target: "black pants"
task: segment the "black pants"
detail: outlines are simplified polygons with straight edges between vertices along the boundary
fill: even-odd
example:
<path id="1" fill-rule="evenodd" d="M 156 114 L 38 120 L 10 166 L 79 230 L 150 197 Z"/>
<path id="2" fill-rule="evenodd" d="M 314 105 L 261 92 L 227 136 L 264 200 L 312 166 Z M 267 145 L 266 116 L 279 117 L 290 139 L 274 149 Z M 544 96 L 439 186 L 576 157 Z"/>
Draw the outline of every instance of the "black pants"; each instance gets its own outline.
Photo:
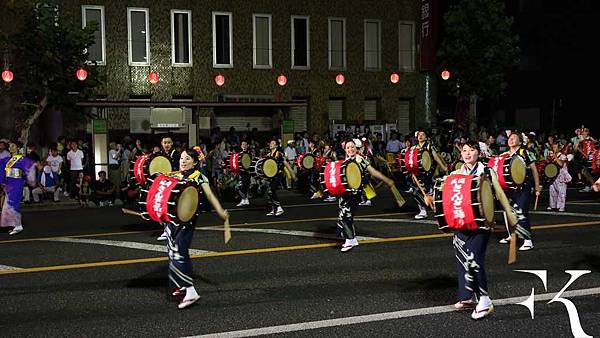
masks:
<path id="1" fill-rule="evenodd" d="M 465 301 L 471 299 L 475 293 L 478 297 L 488 295 L 487 282 L 487 278 L 485 270 L 485 259 L 486 249 L 490 236 L 490 231 L 486 230 L 477 230 L 473 231 L 454 231 L 453 244 L 457 261 L 458 285 L 458 301 Z"/>
<path id="2" fill-rule="evenodd" d="M 277 190 L 281 185 L 281 175 L 277 175 L 269 181 L 269 182 L 266 195 L 267 195 L 268 206 L 269 204 L 274 211 L 276 208 L 281 206 L 281 203 L 277 195 Z"/>
<path id="3" fill-rule="evenodd" d="M 238 184 L 236 188 L 238 192 L 242 199 L 247 199 L 250 186 L 250 174 L 247 172 L 243 171 L 239 174 L 240 178 L 240 182 Z"/>
<path id="4" fill-rule="evenodd" d="M 339 206 L 339 211 L 337 223 L 338 230 L 338 234 L 340 234 L 346 239 L 354 239 L 356 235 L 355 230 L 353 223 L 353 218 L 355 213 L 358 208 L 361 198 L 361 194 L 359 193 L 357 194 L 345 195 L 339 198 L 338 204 Z"/>
<path id="5" fill-rule="evenodd" d="M 519 237 L 526 240 L 532 240 L 531 225 L 529 219 L 529 209 L 532 196 L 532 186 L 530 182 L 526 182 L 520 189 L 509 189 L 507 196 L 512 202 L 513 206 L 517 211 L 518 221 L 516 232 Z"/>

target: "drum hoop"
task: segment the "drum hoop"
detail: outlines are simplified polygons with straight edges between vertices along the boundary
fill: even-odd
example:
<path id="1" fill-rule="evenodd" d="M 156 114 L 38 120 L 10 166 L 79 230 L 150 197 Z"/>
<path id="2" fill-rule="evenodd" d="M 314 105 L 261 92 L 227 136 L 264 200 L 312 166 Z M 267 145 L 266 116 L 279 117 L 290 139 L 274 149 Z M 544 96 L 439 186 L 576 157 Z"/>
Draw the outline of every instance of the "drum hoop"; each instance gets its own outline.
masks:
<path id="1" fill-rule="evenodd" d="M 351 161 L 344 165 L 343 172 L 345 174 L 346 180 L 350 189 L 358 189 L 361 187 L 362 179 L 362 175 L 360 167 L 355 161 Z M 348 170 L 348 169 L 356 167 L 354 169 Z M 358 177 L 354 177 L 357 173 Z"/>
<path id="2" fill-rule="evenodd" d="M 198 188 L 191 184 L 186 187 L 179 194 L 176 201 L 177 219 L 184 223 L 185 223 L 193 219 L 196 214 L 198 206 L 199 198 Z"/>
<path id="3" fill-rule="evenodd" d="M 525 163 L 521 157 L 517 156 L 513 156 L 511 159 L 508 170 L 510 176 L 510 180 L 516 185 L 521 185 L 525 182 L 527 174 L 527 167 Z M 516 177 L 516 174 L 522 174 L 522 177 Z M 518 165 L 517 167 L 517 163 L 519 163 Z M 522 171 L 518 170 L 522 169 Z"/>
<path id="4" fill-rule="evenodd" d="M 482 174 L 479 178 L 477 193 L 477 202 L 479 203 L 478 207 L 480 215 L 484 218 L 484 225 L 490 225 L 494 224 L 495 204 L 492 186 L 490 178 L 487 174 Z M 486 212 L 486 205 L 484 205 L 484 200 L 483 191 L 489 189 L 491 200 L 489 208 L 491 208 L 491 212 L 489 216 Z"/>
<path id="5" fill-rule="evenodd" d="M 172 165 L 169 159 L 162 155 L 157 155 L 146 160 L 145 165 L 147 164 L 148 168 L 148 175 L 152 175 L 156 173 L 162 173 L 164 174 L 172 171 Z"/>
<path id="6" fill-rule="evenodd" d="M 251 166 L 252 162 L 252 158 L 251 158 L 250 154 L 246 153 L 242 153 L 240 156 L 240 160 L 239 161 L 241 165 L 241 166 L 244 170 L 248 170 Z"/>
<path id="7" fill-rule="evenodd" d="M 421 162 L 422 166 L 425 171 L 425 172 L 429 172 L 432 168 L 433 167 L 433 163 L 431 153 L 427 150 L 421 150 L 420 152 Z M 425 164 L 429 165 L 426 168 Z"/>
<path id="8" fill-rule="evenodd" d="M 559 168 L 557 164 L 553 163 L 549 163 L 545 166 L 544 171 L 544 175 L 549 178 L 553 178 L 557 176 L 559 172 Z M 554 168 L 554 175 L 550 176 L 549 174 L 548 176 L 548 169 L 551 169 L 549 168 Z"/>
<path id="9" fill-rule="evenodd" d="M 277 163 L 274 159 L 270 158 L 266 158 L 262 163 L 263 163 L 261 167 L 263 175 L 268 178 L 272 178 L 276 176 L 278 172 Z M 267 170 L 264 170 L 271 167 L 274 167 L 274 172 L 270 173 L 272 172 L 267 173 Z M 267 164 L 269 163 L 273 162 L 272 163 L 274 164 Z"/>
<path id="10" fill-rule="evenodd" d="M 308 154 L 303 157 L 301 162 L 303 167 L 306 169 L 312 169 L 314 166 L 315 162 L 315 158 L 313 155 L 309 154 Z M 310 163 L 308 165 L 306 162 L 308 159 Z"/>

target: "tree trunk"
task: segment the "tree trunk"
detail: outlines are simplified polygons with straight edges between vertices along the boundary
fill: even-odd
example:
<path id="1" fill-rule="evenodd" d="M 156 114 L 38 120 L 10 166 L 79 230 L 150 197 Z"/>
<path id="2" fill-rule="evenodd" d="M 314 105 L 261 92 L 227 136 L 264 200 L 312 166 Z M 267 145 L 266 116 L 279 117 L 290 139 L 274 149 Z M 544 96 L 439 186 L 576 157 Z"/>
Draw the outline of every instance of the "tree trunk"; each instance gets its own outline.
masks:
<path id="1" fill-rule="evenodd" d="M 472 140 L 477 140 L 477 136 L 476 132 L 478 124 L 477 119 L 477 103 L 478 97 L 476 93 L 472 93 L 469 98 L 469 111 L 468 115 L 469 127 L 469 134 Z"/>
<path id="2" fill-rule="evenodd" d="M 47 105 L 48 101 L 48 97 L 44 96 L 36 108 L 34 114 L 29 117 L 25 122 L 23 127 L 20 131 L 20 135 L 19 139 L 23 144 L 24 154 L 26 150 L 26 145 L 28 141 L 30 128 L 44 111 Z"/>

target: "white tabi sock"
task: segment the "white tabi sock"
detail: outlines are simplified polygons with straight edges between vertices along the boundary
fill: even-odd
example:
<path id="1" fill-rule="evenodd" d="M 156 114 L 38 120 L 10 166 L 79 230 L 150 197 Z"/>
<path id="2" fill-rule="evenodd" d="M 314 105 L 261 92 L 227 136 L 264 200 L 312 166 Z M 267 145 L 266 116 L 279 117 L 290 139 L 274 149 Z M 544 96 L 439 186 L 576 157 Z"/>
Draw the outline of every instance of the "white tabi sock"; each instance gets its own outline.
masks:
<path id="1" fill-rule="evenodd" d="M 194 299 L 198 297 L 197 291 L 195 290 L 194 286 L 191 286 L 186 288 L 186 294 L 183 300 L 189 300 Z"/>

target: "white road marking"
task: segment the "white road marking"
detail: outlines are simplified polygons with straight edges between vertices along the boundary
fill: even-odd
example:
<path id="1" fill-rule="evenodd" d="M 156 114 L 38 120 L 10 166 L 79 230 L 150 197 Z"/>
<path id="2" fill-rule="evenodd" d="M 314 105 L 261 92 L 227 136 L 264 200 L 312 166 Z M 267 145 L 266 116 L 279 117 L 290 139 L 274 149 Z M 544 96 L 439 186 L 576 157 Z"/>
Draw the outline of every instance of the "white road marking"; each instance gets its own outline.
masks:
<path id="1" fill-rule="evenodd" d="M 65 242 L 69 243 L 84 244 L 93 244 L 110 246 L 151 251 L 167 253 L 167 248 L 166 244 L 160 245 L 135 242 L 121 241 L 103 240 L 80 238 L 60 237 L 62 238 L 57 238 L 47 239 L 47 241 Z M 189 249 L 189 254 L 196 254 L 209 253 L 213 251 L 200 250 L 196 249 Z"/>
<path id="2" fill-rule="evenodd" d="M 438 224 L 437 221 L 433 220 L 423 219 L 412 219 L 392 218 L 355 218 L 354 221 L 356 222 L 360 221 L 371 222 L 379 222 L 400 223 L 407 223 L 428 224 Z"/>
<path id="3" fill-rule="evenodd" d="M 19 270 L 22 268 L 17 267 L 4 265 L 0 264 L 0 271 L 7 270 Z"/>
<path id="4" fill-rule="evenodd" d="M 193 336 L 187 338 L 200 338 L 249 337 L 263 335 L 277 334 L 331 327 L 373 322 L 420 316 L 452 312 L 456 311 L 452 304 L 432 307 L 406 310 L 382 313 L 325 320 L 274 326 L 251 329 L 210 334 Z M 595 288 L 567 291 L 563 293 L 562 298 L 568 298 L 600 294 L 600 288 Z M 525 296 L 515 297 L 493 300 L 495 306 L 514 305 L 527 299 L 529 295 Z M 547 293 L 545 294 L 535 294 L 535 301 L 545 301 L 550 300 L 557 294 L 553 293 Z M 524 311 L 524 319 L 530 314 Z"/>
<path id="5" fill-rule="evenodd" d="M 236 227 L 231 229 L 232 232 L 242 232 L 263 233 L 270 234 L 287 235 L 304 237 L 319 238 L 338 240 L 342 239 L 333 234 L 312 232 L 308 231 L 287 230 L 275 229 L 268 229 L 246 228 L 242 228 Z M 220 226 L 216 226 L 212 227 L 200 227 L 195 229 L 202 230 L 215 230 L 222 231 L 224 227 Z M 375 240 L 381 238 L 374 237 L 360 236 L 356 236 L 357 240 Z"/>
<path id="6" fill-rule="evenodd" d="M 282 206 L 284 209 L 291 208 L 307 207 L 322 206 L 333 206 L 337 207 L 338 206 L 337 202 L 325 202 L 317 203 L 319 202 L 315 203 L 295 204 L 287 205 L 287 204 Z M 265 205 L 250 205 L 249 207 L 241 208 L 236 208 L 226 209 L 229 211 L 246 211 L 253 210 L 251 211 L 259 210 L 263 210 L 268 207 Z"/>
<path id="7" fill-rule="evenodd" d="M 565 212 L 551 211 L 529 211 L 530 214 L 548 215 L 561 216 L 568 216 L 585 217 L 589 217 L 600 218 L 600 214 L 588 213 Z"/>
<path id="8" fill-rule="evenodd" d="M 577 201 L 575 202 L 566 202 L 566 204 L 573 205 L 593 205 L 600 204 L 600 201 Z"/>

